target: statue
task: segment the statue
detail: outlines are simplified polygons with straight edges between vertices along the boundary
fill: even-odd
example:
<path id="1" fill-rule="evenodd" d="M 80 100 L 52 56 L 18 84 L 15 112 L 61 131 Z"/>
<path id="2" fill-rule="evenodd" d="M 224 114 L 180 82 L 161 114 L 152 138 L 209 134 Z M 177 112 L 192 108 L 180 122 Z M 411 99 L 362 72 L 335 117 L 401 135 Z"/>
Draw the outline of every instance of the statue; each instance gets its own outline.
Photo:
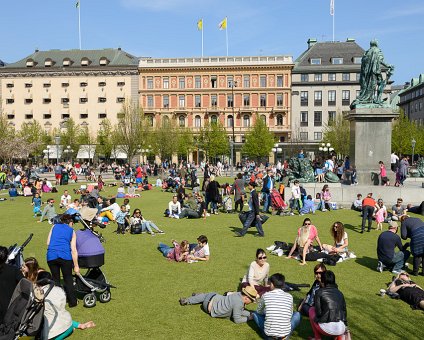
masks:
<path id="1" fill-rule="evenodd" d="M 417 165 L 416 167 L 418 172 L 418 177 L 424 177 L 424 157 L 422 157 L 418 160 Z"/>
<path id="2" fill-rule="evenodd" d="M 361 88 L 359 96 L 351 103 L 350 108 L 354 109 L 360 106 L 370 108 L 388 106 L 390 103 L 384 103 L 382 96 L 384 89 L 393 73 L 394 67 L 395 66 L 385 63 L 383 54 L 378 46 L 378 42 L 375 40 L 370 41 L 370 48 L 367 50 L 362 58 L 361 64 L 360 81 L 360 86 Z M 383 79 L 382 70 L 382 66 L 387 68 L 386 79 Z"/>
<path id="3" fill-rule="evenodd" d="M 302 159 L 295 157 L 289 158 L 289 167 L 291 171 L 289 174 L 289 180 L 292 181 L 296 179 L 303 183 L 310 183 L 315 182 L 314 170 L 309 159 L 304 158 Z"/>

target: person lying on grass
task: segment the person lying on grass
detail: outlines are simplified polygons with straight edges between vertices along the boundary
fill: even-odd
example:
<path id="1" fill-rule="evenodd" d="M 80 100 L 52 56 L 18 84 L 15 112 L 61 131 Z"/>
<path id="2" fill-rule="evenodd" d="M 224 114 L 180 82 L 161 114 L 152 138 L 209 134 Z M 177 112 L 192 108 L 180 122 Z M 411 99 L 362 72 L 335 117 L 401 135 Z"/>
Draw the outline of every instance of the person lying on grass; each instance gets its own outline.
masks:
<path id="1" fill-rule="evenodd" d="M 188 261 L 209 261 L 210 255 L 210 251 L 208 242 L 208 238 L 204 235 L 200 235 L 197 239 L 197 245 L 194 244 L 190 244 L 190 253 L 188 257 Z"/>
<path id="2" fill-rule="evenodd" d="M 413 309 L 419 309 L 424 310 L 424 290 L 414 282 L 410 279 L 409 274 L 404 271 L 397 275 L 393 282 L 390 285 L 388 289 L 390 292 L 399 294 L 400 299 L 405 302 L 409 304 Z"/>
<path id="3" fill-rule="evenodd" d="M 183 240 L 180 245 L 176 240 L 172 240 L 173 247 L 167 245 L 163 243 L 159 243 L 158 248 L 158 250 L 162 252 L 163 256 L 167 258 L 168 260 L 178 262 L 186 261 L 188 260 L 189 250 L 189 243 L 187 240 Z"/>

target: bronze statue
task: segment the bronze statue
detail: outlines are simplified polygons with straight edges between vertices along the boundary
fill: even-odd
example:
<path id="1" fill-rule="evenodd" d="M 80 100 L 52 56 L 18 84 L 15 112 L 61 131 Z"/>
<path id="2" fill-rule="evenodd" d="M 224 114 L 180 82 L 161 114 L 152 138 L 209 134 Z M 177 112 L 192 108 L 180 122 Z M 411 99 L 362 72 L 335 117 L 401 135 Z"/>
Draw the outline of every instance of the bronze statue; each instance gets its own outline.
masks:
<path id="1" fill-rule="evenodd" d="M 382 98 L 382 94 L 392 74 L 393 74 L 394 66 L 386 63 L 382 52 L 378 46 L 378 42 L 375 40 L 370 41 L 370 48 L 367 50 L 362 58 L 361 64 L 360 83 L 361 88 L 359 96 L 351 103 L 351 110 L 359 106 L 366 107 L 382 107 L 388 105 L 389 103 L 385 104 Z M 386 79 L 383 78 L 382 70 L 382 66 L 387 68 L 386 75 Z"/>

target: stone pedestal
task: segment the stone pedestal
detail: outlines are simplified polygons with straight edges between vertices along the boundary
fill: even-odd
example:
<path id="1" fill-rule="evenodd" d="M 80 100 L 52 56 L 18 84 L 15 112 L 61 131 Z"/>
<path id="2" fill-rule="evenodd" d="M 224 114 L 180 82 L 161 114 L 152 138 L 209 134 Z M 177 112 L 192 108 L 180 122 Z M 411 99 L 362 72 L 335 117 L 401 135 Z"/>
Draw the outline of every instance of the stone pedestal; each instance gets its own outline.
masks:
<path id="1" fill-rule="evenodd" d="M 362 185 L 372 185 L 377 183 L 372 173 L 379 174 L 379 161 L 383 161 L 386 166 L 387 174 L 391 175 L 390 166 L 392 128 L 392 120 L 398 116 L 398 113 L 394 113 L 390 107 L 368 108 L 357 108 L 349 112 L 346 117 L 350 122 L 350 158 L 351 164 L 356 166 L 357 172 L 357 181 Z"/>

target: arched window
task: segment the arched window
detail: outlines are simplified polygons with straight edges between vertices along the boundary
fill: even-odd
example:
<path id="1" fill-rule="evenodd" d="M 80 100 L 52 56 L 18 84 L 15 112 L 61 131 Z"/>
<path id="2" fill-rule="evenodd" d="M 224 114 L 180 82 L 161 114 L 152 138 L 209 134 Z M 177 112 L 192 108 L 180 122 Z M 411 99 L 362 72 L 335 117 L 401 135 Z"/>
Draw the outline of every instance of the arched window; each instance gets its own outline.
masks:
<path id="1" fill-rule="evenodd" d="M 243 127 L 250 127 L 250 116 L 248 115 L 244 115 L 243 118 Z"/>
<path id="2" fill-rule="evenodd" d="M 232 128 L 234 125 L 233 126 L 234 122 L 232 114 L 231 116 L 230 114 L 227 118 L 227 127 L 228 127 Z"/>
<path id="3" fill-rule="evenodd" d="M 216 115 L 212 115 L 211 118 L 211 124 L 217 124 L 218 118 Z"/>
<path id="4" fill-rule="evenodd" d="M 283 116 L 282 114 L 278 114 L 276 117 L 276 125 L 278 126 L 282 126 L 283 124 Z"/>
<path id="5" fill-rule="evenodd" d="M 185 117 L 182 115 L 180 115 L 179 118 L 179 126 L 181 127 L 185 127 Z"/>
<path id="6" fill-rule="evenodd" d="M 196 115 L 195 118 L 195 126 L 196 128 L 200 128 L 201 126 L 201 117 L 198 115 Z"/>
<path id="7" fill-rule="evenodd" d="M 260 119 L 266 124 L 266 116 L 264 115 L 260 115 Z"/>
<path id="8" fill-rule="evenodd" d="M 163 118 L 163 122 L 162 123 L 163 127 L 166 127 L 170 125 L 170 120 L 168 116 L 164 116 Z"/>

